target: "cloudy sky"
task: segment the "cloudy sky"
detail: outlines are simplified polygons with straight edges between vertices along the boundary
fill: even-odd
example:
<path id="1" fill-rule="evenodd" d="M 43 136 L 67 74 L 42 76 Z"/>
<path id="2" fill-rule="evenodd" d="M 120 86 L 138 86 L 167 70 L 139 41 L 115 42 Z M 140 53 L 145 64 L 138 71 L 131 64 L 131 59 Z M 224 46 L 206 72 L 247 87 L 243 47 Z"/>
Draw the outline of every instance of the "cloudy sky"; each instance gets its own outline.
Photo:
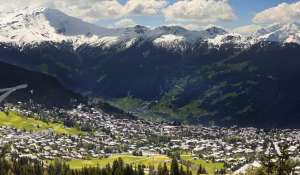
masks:
<path id="1" fill-rule="evenodd" d="M 215 25 L 222 26 L 228 29 L 236 30 L 242 32 L 248 32 L 261 26 L 268 25 L 275 23 L 283 23 L 300 22 L 300 0 L 9 0 L 0 0 L 0 11 L 9 10 L 19 8 L 23 8 L 27 6 L 34 7 L 44 6 L 58 9 L 68 14 L 99 25 L 109 27 L 124 27 L 133 26 L 137 24 L 153 27 L 163 25 L 180 25 L 190 29 L 197 30 L 209 25 Z"/>

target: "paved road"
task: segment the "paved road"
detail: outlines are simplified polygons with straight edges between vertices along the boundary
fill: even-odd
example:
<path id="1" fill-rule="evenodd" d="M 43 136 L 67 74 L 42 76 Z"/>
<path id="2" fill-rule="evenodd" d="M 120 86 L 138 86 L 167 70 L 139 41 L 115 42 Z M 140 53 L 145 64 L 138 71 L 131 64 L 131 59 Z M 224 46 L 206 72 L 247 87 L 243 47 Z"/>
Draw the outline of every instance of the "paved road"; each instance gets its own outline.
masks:
<path id="1" fill-rule="evenodd" d="M 23 84 L 21 85 L 15 86 L 15 87 L 0 89 L 0 94 L 1 92 L 5 92 L 4 94 L 0 96 L 0 103 L 4 100 L 12 93 L 18 90 L 24 89 L 28 87 L 28 86 L 27 84 Z"/>

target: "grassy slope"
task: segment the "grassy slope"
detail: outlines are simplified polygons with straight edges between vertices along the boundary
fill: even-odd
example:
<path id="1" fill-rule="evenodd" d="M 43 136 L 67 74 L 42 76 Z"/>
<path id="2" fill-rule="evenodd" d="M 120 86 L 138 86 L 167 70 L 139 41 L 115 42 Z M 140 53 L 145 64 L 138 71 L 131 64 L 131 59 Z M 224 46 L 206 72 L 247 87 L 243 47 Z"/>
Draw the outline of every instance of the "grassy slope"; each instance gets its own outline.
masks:
<path id="1" fill-rule="evenodd" d="M 144 101 L 128 96 L 130 97 L 126 97 L 118 99 L 113 100 L 111 103 L 112 104 L 117 107 L 127 111 L 141 107 L 141 106 L 143 102 Z"/>
<path id="2" fill-rule="evenodd" d="M 63 124 L 61 123 L 47 123 L 36 119 L 24 117 L 20 116 L 13 112 L 9 112 L 9 115 L 7 115 L 3 112 L 0 112 L 0 125 L 3 125 L 12 127 L 20 129 L 24 129 L 28 131 L 34 131 L 32 132 L 40 131 L 48 129 L 53 129 L 53 130 L 56 134 L 60 134 L 75 135 L 83 134 L 85 133 L 81 131 L 76 128 L 65 128 Z"/>
<path id="3" fill-rule="evenodd" d="M 220 169 L 224 167 L 224 164 L 223 163 L 219 163 L 207 162 L 203 160 L 199 159 L 195 160 L 194 161 L 191 155 L 181 155 L 181 159 L 189 161 L 193 164 L 191 165 L 196 165 L 199 166 L 200 164 L 206 169 L 209 174 L 214 174 L 214 172 L 216 169 Z M 192 166 L 192 170 L 193 172 L 197 172 L 198 167 L 194 167 Z"/>
<path id="4" fill-rule="evenodd" d="M 107 158 L 100 159 L 82 160 L 72 160 L 68 162 L 71 168 L 76 169 L 84 167 L 88 167 L 91 166 L 91 167 L 99 165 L 101 167 L 105 166 L 108 164 L 110 164 L 115 160 L 119 158 L 121 158 L 123 159 L 125 163 L 130 164 L 137 164 L 135 165 L 142 164 L 148 166 L 152 165 L 156 167 L 160 164 L 162 164 L 166 161 L 167 161 L 171 160 L 166 156 L 161 155 L 151 156 L 134 156 L 130 155 L 116 154 L 117 155 L 113 155 Z"/>
<path id="5" fill-rule="evenodd" d="M 103 167 L 107 165 L 108 164 L 112 164 L 113 161 L 119 158 L 123 159 L 125 163 L 134 165 L 138 165 L 141 164 L 146 166 L 147 167 L 152 166 L 156 167 L 160 164 L 164 164 L 162 163 L 166 162 L 169 168 L 170 166 L 171 159 L 164 155 L 146 156 L 135 156 L 129 155 L 117 154 L 107 158 L 102 159 L 80 160 L 72 160 L 66 163 L 73 169 L 78 169 L 84 167 L 93 167 L 98 166 Z M 180 157 L 184 160 L 189 160 L 192 164 L 192 170 L 193 174 L 197 174 L 198 167 L 200 164 L 207 170 L 209 174 L 214 174 L 215 169 L 222 169 L 224 165 L 221 163 L 217 163 L 207 162 L 203 160 L 193 160 L 191 155 L 183 155 Z"/>

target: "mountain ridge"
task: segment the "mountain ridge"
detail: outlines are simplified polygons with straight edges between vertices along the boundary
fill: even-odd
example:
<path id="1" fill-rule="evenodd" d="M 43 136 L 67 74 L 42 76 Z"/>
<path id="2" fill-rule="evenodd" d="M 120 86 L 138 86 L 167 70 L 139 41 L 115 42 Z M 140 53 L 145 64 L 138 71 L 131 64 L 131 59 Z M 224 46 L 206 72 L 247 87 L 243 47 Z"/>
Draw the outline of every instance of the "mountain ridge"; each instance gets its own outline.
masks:
<path id="1" fill-rule="evenodd" d="M 284 25 L 278 24 L 265 28 L 259 30 L 250 37 L 241 35 L 237 33 L 229 32 L 219 27 L 214 26 L 198 31 L 191 31 L 179 26 L 162 26 L 151 29 L 143 26 L 137 26 L 129 28 L 105 28 L 88 23 L 76 18 L 69 16 L 58 10 L 49 8 L 27 8 L 1 15 L 4 20 L 0 24 L 0 42 L 13 43 L 17 45 L 35 45 L 44 42 L 71 42 L 75 49 L 83 45 L 88 45 L 105 48 L 117 47 L 126 49 L 133 46 L 139 39 L 151 41 L 158 46 L 168 48 L 170 44 L 172 48 L 181 43 L 178 39 L 186 44 L 196 45 L 199 42 L 206 42 L 212 47 L 218 47 L 223 44 L 230 43 L 244 47 L 251 45 L 260 41 L 287 42 L 291 42 L 300 43 L 299 34 L 299 26 L 297 23 Z M 234 40 L 229 38 L 235 38 Z"/>

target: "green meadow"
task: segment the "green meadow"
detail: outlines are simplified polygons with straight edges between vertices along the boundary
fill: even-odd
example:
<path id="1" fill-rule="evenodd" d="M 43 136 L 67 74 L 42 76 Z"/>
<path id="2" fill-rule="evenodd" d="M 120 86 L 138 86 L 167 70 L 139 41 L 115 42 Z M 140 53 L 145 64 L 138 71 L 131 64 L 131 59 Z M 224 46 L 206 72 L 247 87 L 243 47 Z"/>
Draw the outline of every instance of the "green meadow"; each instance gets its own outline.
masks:
<path id="1" fill-rule="evenodd" d="M 224 168 L 224 164 L 222 163 L 214 163 L 210 161 L 208 162 L 201 159 L 196 159 L 195 161 L 191 155 L 181 155 L 181 159 L 183 160 L 190 161 L 192 163 L 192 167 L 191 168 L 193 172 L 197 172 L 198 168 L 199 164 L 200 165 L 206 169 L 208 174 L 214 174 L 214 173 L 216 169 L 220 169 Z"/>
<path id="2" fill-rule="evenodd" d="M 168 157 L 164 155 L 142 156 L 135 156 L 124 154 L 115 154 L 107 158 L 100 159 L 80 160 L 71 160 L 66 163 L 73 169 L 79 169 L 85 167 L 94 167 L 98 166 L 100 167 L 104 167 L 109 164 L 112 164 L 113 161 L 119 158 L 123 159 L 125 163 L 133 165 L 145 165 L 146 167 L 153 166 L 157 168 L 159 164 L 164 165 L 162 164 L 167 163 L 167 166 L 170 167 L 171 159 Z M 224 163 L 219 163 L 207 162 L 203 160 L 200 159 L 194 160 L 191 155 L 182 155 L 181 158 L 182 160 L 186 160 L 191 162 L 191 167 L 190 167 L 193 173 L 193 174 L 197 174 L 197 172 L 199 165 L 200 165 L 206 169 L 208 174 L 214 174 L 214 173 L 216 169 L 220 169 L 224 167 Z M 185 165 L 184 168 L 186 168 Z"/>
<path id="3" fill-rule="evenodd" d="M 134 156 L 126 154 L 115 154 L 111 156 L 110 157 L 101 159 L 81 160 L 72 160 L 67 162 L 68 165 L 73 169 L 78 169 L 84 167 L 93 167 L 97 166 L 104 167 L 108 164 L 112 164 L 113 161 L 119 158 L 122 158 L 123 161 L 128 164 L 135 165 L 144 165 L 148 167 L 149 166 L 153 166 L 157 167 L 159 164 L 163 164 L 165 162 L 170 162 L 170 159 L 166 156 L 162 155 L 146 156 Z"/>
<path id="4" fill-rule="evenodd" d="M 0 112 L 0 125 L 10 126 L 11 127 L 24 130 L 29 131 L 35 132 L 44 130 L 51 129 L 57 134 L 76 135 L 83 134 L 85 133 L 76 128 L 66 128 L 62 123 L 58 123 L 46 122 L 32 118 L 29 117 L 25 117 L 21 116 L 14 112 L 9 112 L 7 116 L 5 112 Z"/>

